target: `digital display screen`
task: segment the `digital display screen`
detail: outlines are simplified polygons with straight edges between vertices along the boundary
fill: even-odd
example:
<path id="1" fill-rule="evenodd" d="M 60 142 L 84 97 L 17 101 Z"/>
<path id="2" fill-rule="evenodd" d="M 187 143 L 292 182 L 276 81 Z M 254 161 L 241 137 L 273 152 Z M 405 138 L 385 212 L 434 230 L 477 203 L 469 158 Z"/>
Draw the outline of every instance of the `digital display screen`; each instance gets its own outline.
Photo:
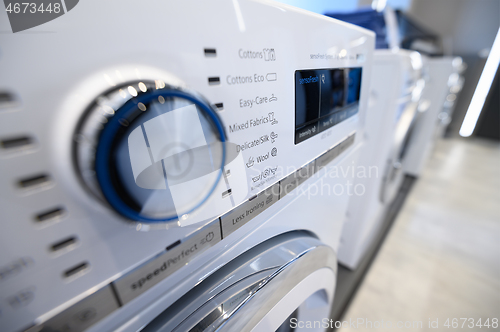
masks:
<path id="1" fill-rule="evenodd" d="M 301 70 L 295 71 L 295 145 L 321 132 L 330 128 L 352 116 L 358 114 L 362 72 L 361 66 L 356 68 L 319 69 L 311 70 Z"/>

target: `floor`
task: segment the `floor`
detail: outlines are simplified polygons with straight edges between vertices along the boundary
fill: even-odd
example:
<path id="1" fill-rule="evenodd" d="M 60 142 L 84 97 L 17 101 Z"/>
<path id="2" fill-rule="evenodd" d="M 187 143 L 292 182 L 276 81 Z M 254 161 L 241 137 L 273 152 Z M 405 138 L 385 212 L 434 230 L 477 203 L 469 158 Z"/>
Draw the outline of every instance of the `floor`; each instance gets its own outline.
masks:
<path id="1" fill-rule="evenodd" d="M 476 326 L 480 317 L 482 326 L 489 317 L 490 330 L 500 330 L 491 326 L 492 318 L 500 319 L 500 144 L 478 139 L 449 138 L 438 142 L 432 157 L 429 161 L 423 174 L 415 184 L 372 266 L 364 280 L 343 319 L 344 325 L 339 331 L 367 331 L 380 330 L 429 331 L 453 330 L 453 318 L 457 318 L 458 330 L 475 331 L 485 331 L 485 327 Z M 450 328 L 445 327 L 448 317 Z"/>

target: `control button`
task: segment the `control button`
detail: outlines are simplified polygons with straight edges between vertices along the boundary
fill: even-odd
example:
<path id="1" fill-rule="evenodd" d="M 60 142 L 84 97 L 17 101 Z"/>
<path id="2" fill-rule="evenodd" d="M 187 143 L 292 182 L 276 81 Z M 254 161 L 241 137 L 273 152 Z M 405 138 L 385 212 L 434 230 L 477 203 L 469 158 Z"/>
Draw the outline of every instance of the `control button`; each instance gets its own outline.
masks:
<path id="1" fill-rule="evenodd" d="M 337 114 L 337 123 L 339 123 L 347 119 L 347 112 L 348 111 L 345 110 L 341 111 L 335 114 Z"/>
<path id="2" fill-rule="evenodd" d="M 354 144 L 355 140 L 355 135 L 356 137 L 355 133 L 351 135 L 350 135 L 347 140 L 348 140 L 349 147 L 350 146 L 353 144 Z"/>
<path id="3" fill-rule="evenodd" d="M 319 157 L 316 161 L 316 168 L 318 171 L 327 165 L 337 157 L 339 153 L 339 144 L 334 147 Z"/>
<path id="4" fill-rule="evenodd" d="M 280 181 L 280 198 L 282 198 L 289 193 L 295 189 L 299 184 L 299 179 L 294 175 L 297 173 L 294 173 Z"/>
<path id="5" fill-rule="evenodd" d="M 353 145 L 355 138 L 355 134 L 353 134 L 351 135 L 339 144 L 339 154 L 344 152 L 346 150 L 352 145 Z"/>
<path id="6" fill-rule="evenodd" d="M 319 122 L 313 122 L 315 123 L 306 126 L 299 129 L 296 129 L 295 134 L 295 144 L 297 144 L 315 135 L 319 132 L 318 123 Z"/>
<path id="7" fill-rule="evenodd" d="M 122 277 L 114 282 L 121 303 L 125 304 L 129 302 L 154 286 L 188 263 L 195 257 L 206 249 L 218 243 L 221 239 L 220 226 L 218 220 L 211 225 L 199 231 L 176 246 Z"/>
<path id="8" fill-rule="evenodd" d="M 316 171 L 316 166 L 315 168 L 316 161 L 312 161 L 312 162 L 306 165 L 300 169 L 290 175 L 284 179 L 280 181 L 280 198 L 281 198 L 288 194 L 295 189 L 309 178 L 313 176 Z"/>
<path id="9" fill-rule="evenodd" d="M 273 204 L 279 199 L 279 184 L 277 183 L 260 193 L 254 198 L 247 201 L 235 209 L 223 216 L 221 218 L 222 229 L 223 237 L 226 237 L 233 232 L 261 213 Z"/>
<path id="10" fill-rule="evenodd" d="M 351 141 L 350 137 L 348 137 L 341 142 L 339 146 L 339 154 L 344 152 L 349 147 L 352 145 L 352 141 Z"/>
<path id="11" fill-rule="evenodd" d="M 321 132 L 329 128 L 330 128 L 338 123 L 337 117 L 337 113 L 336 113 L 320 118 L 319 121 L 319 131 Z"/>
<path id="12" fill-rule="evenodd" d="M 300 185 L 315 174 L 316 172 L 315 160 L 300 169 L 296 172 L 296 176 L 299 180 L 299 185 Z"/>
<path id="13" fill-rule="evenodd" d="M 108 285 L 57 315 L 40 325 L 31 329 L 42 332 L 51 331 L 77 332 L 85 330 L 114 311 L 119 308 L 118 302 L 114 296 L 111 287 Z"/>
<path id="14" fill-rule="evenodd" d="M 346 140 L 342 141 L 338 146 L 338 151 L 339 155 L 345 151 L 347 147 Z"/>

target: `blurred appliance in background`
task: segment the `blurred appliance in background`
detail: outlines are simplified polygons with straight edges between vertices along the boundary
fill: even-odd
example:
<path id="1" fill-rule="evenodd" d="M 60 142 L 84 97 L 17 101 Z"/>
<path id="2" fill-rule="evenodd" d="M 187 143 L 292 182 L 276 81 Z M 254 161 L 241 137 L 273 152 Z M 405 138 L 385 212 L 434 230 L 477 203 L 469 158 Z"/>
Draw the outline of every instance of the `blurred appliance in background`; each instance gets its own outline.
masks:
<path id="1" fill-rule="evenodd" d="M 355 12 L 343 13 L 326 13 L 325 15 L 372 30 L 376 33 L 376 48 L 381 49 L 397 47 L 410 50 L 415 50 L 427 55 L 435 55 L 442 54 L 441 38 L 431 31 L 420 24 L 403 12 L 398 10 L 394 11 L 391 7 L 386 6 L 384 10 L 380 11 L 369 8 L 360 9 Z"/>
<path id="2" fill-rule="evenodd" d="M 424 55 L 431 55 L 436 56 L 443 55 L 443 46 L 441 37 L 426 27 L 416 21 L 409 15 L 399 10 L 396 11 L 398 29 L 401 42 L 400 47 L 404 49 L 415 50 Z"/>
<path id="3" fill-rule="evenodd" d="M 463 87 L 463 78 L 461 74 L 466 66 L 459 57 L 442 57 L 442 51 L 441 38 L 418 23 L 401 11 L 394 12 L 390 7 L 386 7 L 382 12 L 370 9 L 360 10 L 353 13 L 335 13 L 326 15 L 373 30 L 377 35 L 377 48 L 387 48 L 396 50 L 400 48 L 420 51 L 424 56 L 424 63 L 429 55 L 428 64 L 424 65 L 423 74 L 429 82 L 429 86 L 425 88 L 425 93 L 419 106 L 419 112 L 415 122 L 413 140 L 406 143 L 410 145 L 406 164 L 404 168 L 406 173 L 413 176 L 419 175 L 437 137 L 442 137 L 451 119 L 457 95 Z"/>
<path id="4" fill-rule="evenodd" d="M 404 167 L 405 173 L 416 177 L 420 176 L 426 162 L 429 157 L 437 139 L 443 136 L 447 126 L 450 123 L 455 101 L 463 86 L 463 79 L 461 75 L 464 69 L 464 65 L 460 57 L 430 57 L 425 60 L 426 74 L 426 83 L 419 107 L 419 116 L 415 128 L 414 138 L 409 144 L 407 162 Z"/>
<path id="5" fill-rule="evenodd" d="M 5 332 L 31 331 L 239 331 L 288 329 L 290 320 L 311 321 L 328 318 L 334 294 L 339 241 L 349 198 L 347 189 L 353 173 L 337 174 L 356 165 L 365 126 L 374 38 L 372 32 L 283 5 L 261 1 L 178 2 L 168 1 L 140 4 L 93 0 L 75 7 L 68 16 L 50 21 L 40 28 L 54 33 L 2 34 L 0 132 L 1 231 L 0 325 Z M 10 30 L 5 12 L 0 29 Z M 147 29 L 137 23 L 137 17 L 147 18 Z M 82 41 L 92 39 L 92 48 Z"/>
<path id="6" fill-rule="evenodd" d="M 355 12 L 339 13 L 325 13 L 325 15 L 330 17 L 362 27 L 370 30 L 376 33 L 376 49 L 384 49 L 389 48 L 389 38 L 387 33 L 386 24 L 386 19 L 384 13 L 374 10 L 370 8 L 362 9 Z"/>
<path id="7" fill-rule="evenodd" d="M 385 215 L 386 209 L 394 199 L 403 181 L 404 175 L 401 167 L 406 164 L 405 153 L 407 145 L 413 138 L 411 129 L 417 112 L 417 107 L 422 91 L 424 83 L 422 76 L 422 60 L 419 52 L 402 50 L 397 51 L 383 50 L 375 50 L 374 57 L 370 93 L 366 123 L 366 128 L 359 165 L 364 171 L 365 176 L 358 177 L 355 182 L 355 186 L 362 185 L 364 189 L 364 194 L 352 197 L 349 203 L 347 218 L 342 230 L 341 243 L 338 256 L 339 262 L 350 269 L 356 269 L 380 231 Z"/>
<path id="8" fill-rule="evenodd" d="M 467 64 L 463 60 L 461 57 L 454 57 L 452 61 L 453 71 L 449 78 L 447 83 L 448 87 L 448 94 L 443 105 L 443 109 L 441 111 L 438 115 L 438 127 L 436 133 L 436 139 L 444 137 L 446 133 L 448 127 L 451 122 L 455 109 L 457 105 L 456 103 L 459 95 L 463 88 L 464 84 L 464 78 L 463 74 L 467 68 Z"/>

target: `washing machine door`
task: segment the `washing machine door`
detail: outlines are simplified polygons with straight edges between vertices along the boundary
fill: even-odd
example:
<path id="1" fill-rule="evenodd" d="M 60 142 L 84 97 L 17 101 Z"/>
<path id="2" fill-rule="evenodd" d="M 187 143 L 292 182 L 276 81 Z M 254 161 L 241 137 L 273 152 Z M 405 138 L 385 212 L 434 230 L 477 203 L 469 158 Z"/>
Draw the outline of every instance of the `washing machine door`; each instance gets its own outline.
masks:
<path id="1" fill-rule="evenodd" d="M 247 251 L 228 263 L 198 285 L 147 325 L 143 330 L 148 332 L 187 331 L 193 332 L 226 331 L 281 331 L 299 331 L 303 328 L 309 331 L 323 331 L 328 327 L 329 318 L 336 278 L 337 259 L 333 250 L 305 232 L 292 232 L 272 238 Z"/>

